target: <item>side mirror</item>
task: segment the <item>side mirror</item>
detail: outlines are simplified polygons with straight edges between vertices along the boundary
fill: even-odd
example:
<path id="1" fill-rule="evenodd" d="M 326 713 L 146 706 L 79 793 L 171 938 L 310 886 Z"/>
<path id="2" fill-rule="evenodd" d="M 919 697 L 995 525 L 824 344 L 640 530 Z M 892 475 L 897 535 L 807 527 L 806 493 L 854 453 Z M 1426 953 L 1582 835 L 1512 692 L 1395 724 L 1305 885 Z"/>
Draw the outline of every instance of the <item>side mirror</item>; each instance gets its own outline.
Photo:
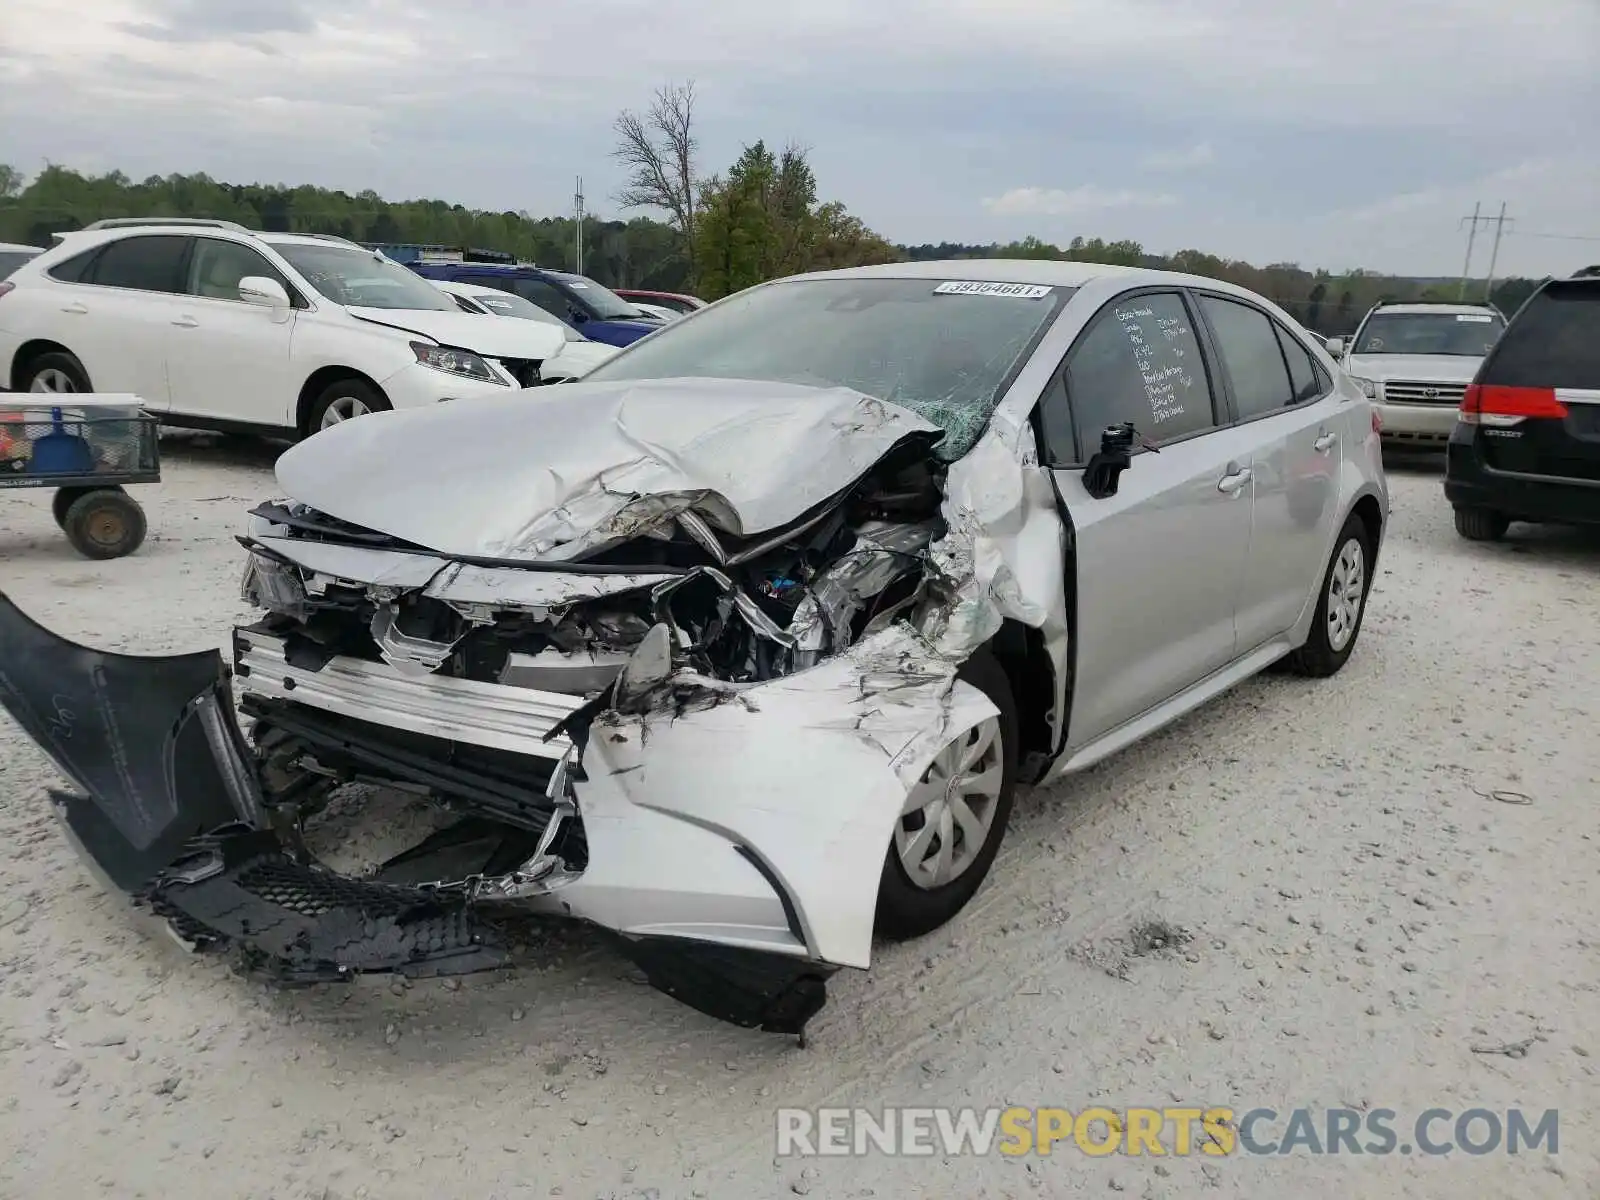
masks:
<path id="1" fill-rule="evenodd" d="M 1343 337 L 1334 337 L 1326 340 L 1325 345 L 1328 354 L 1336 359 L 1341 358 L 1344 353 L 1346 341 Z"/>
<path id="2" fill-rule="evenodd" d="M 1107 427 L 1103 432 L 1100 450 L 1088 461 L 1082 483 L 1090 496 L 1096 499 L 1107 498 L 1116 494 L 1121 472 L 1130 466 L 1133 449 L 1139 440 L 1132 422 Z"/>
<path id="3" fill-rule="evenodd" d="M 238 288 L 239 298 L 247 303 L 272 309 L 274 321 L 280 321 L 287 317 L 290 307 L 290 299 L 283 285 L 273 279 L 257 276 L 248 276 L 241 279 Z"/>

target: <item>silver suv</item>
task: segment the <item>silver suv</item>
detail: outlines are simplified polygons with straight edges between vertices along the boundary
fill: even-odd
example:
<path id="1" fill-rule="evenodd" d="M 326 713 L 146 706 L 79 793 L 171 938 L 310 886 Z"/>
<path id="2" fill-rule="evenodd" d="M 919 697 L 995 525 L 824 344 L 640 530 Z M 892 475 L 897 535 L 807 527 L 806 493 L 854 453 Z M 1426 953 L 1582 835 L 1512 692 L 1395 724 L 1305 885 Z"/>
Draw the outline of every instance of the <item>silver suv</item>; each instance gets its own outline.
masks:
<path id="1" fill-rule="evenodd" d="M 1333 339 L 1328 347 L 1365 394 L 1377 402 L 1384 440 L 1444 446 L 1448 440 L 1468 385 L 1507 325 L 1504 317 L 1494 306 L 1444 303 L 1379 304 L 1369 311 L 1351 339 Z"/>
<path id="2" fill-rule="evenodd" d="M 1389 507 L 1371 403 L 1287 315 L 1257 295 L 1212 279 L 1075 262 L 898 263 L 761 284 L 672 323 L 539 401 L 446 405 L 335 426 L 285 453 L 276 466 L 281 499 L 254 509 L 244 594 L 263 618 L 234 632 L 232 682 L 215 652 L 142 660 L 75 647 L 0 602 L 0 699 L 79 786 L 58 800 L 67 823 L 111 880 L 149 902 L 192 944 L 241 947 L 288 978 L 344 978 L 359 971 L 462 972 L 503 962 L 506 949 L 482 913 L 506 903 L 597 923 L 666 991 L 718 1017 L 793 1033 L 821 1006 L 829 972 L 869 964 L 874 937 L 927 934 L 963 909 L 996 859 L 1017 787 L 1080 772 L 1279 660 L 1305 676 L 1332 676 L 1355 648 Z M 440 829 L 360 880 L 322 870 L 296 833 L 342 782 L 383 781 L 439 801 Z M 254 723 L 248 745 L 233 724 L 235 692 Z"/>

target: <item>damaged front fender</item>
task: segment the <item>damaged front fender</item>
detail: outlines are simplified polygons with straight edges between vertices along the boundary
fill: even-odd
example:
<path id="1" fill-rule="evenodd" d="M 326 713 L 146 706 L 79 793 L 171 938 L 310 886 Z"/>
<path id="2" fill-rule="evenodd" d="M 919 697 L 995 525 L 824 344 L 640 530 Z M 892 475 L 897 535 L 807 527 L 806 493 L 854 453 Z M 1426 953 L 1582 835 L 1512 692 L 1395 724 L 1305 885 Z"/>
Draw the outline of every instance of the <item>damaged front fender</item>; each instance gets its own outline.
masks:
<path id="1" fill-rule="evenodd" d="M 997 713 L 985 694 L 955 676 L 959 664 L 938 658 L 915 633 L 901 624 L 868 637 L 847 652 L 806 671 L 734 693 L 705 689 L 643 714 L 601 713 L 589 730 L 575 792 L 589 843 L 589 865 L 582 875 L 545 899 L 546 905 L 632 935 L 699 939 L 864 968 L 869 965 L 878 885 L 894 827 L 910 790 L 948 741 Z"/>

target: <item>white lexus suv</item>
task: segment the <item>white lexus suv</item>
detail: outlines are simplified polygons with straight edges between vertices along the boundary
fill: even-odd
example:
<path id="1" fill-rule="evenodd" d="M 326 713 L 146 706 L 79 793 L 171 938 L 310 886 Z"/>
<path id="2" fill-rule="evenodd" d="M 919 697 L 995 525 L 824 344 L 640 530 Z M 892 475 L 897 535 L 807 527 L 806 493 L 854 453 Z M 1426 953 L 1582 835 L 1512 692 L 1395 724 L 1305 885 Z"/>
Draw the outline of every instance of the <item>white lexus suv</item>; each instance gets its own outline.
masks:
<path id="1" fill-rule="evenodd" d="M 20 267 L 0 285 L 0 381 L 16 392 L 133 392 L 167 424 L 298 437 L 373 411 L 424 407 L 442 401 L 498 396 L 540 383 L 540 364 L 566 345 L 560 329 L 531 322 L 487 321 L 465 314 L 439 289 L 379 253 L 333 236 L 260 233 L 226 221 L 130 217 L 96 222 L 84 230 L 58 235 L 60 244 Z"/>

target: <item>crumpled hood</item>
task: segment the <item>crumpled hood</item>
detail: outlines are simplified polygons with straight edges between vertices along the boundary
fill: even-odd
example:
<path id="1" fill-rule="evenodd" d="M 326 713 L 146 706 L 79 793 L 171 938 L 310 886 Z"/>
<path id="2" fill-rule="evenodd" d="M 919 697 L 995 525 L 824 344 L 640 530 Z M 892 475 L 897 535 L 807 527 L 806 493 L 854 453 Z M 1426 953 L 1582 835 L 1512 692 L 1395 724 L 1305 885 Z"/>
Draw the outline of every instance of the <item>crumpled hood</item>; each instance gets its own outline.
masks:
<path id="1" fill-rule="evenodd" d="M 896 446 L 912 438 L 937 443 L 942 431 L 904 408 L 848 389 L 750 381 L 693 378 L 568 384 L 512 397 L 376 414 L 328 428 L 285 452 L 277 461 L 276 480 L 289 497 L 339 519 L 453 556 L 561 560 L 641 534 L 689 507 L 727 534 L 744 538 L 787 525 L 858 480 Z"/>
<path id="2" fill-rule="evenodd" d="M 1354 377 L 1381 381 L 1391 379 L 1464 383 L 1472 380 L 1483 360 L 1478 356 L 1377 354 L 1373 355 L 1352 355 L 1344 362 L 1346 372 Z"/>
<path id="3" fill-rule="evenodd" d="M 540 361 L 559 352 L 566 345 L 564 332 L 555 326 L 533 321 L 505 319 L 455 312 L 418 309 L 386 309 L 347 305 L 347 312 L 360 319 L 423 335 L 447 346 L 469 350 L 485 357 Z"/>

